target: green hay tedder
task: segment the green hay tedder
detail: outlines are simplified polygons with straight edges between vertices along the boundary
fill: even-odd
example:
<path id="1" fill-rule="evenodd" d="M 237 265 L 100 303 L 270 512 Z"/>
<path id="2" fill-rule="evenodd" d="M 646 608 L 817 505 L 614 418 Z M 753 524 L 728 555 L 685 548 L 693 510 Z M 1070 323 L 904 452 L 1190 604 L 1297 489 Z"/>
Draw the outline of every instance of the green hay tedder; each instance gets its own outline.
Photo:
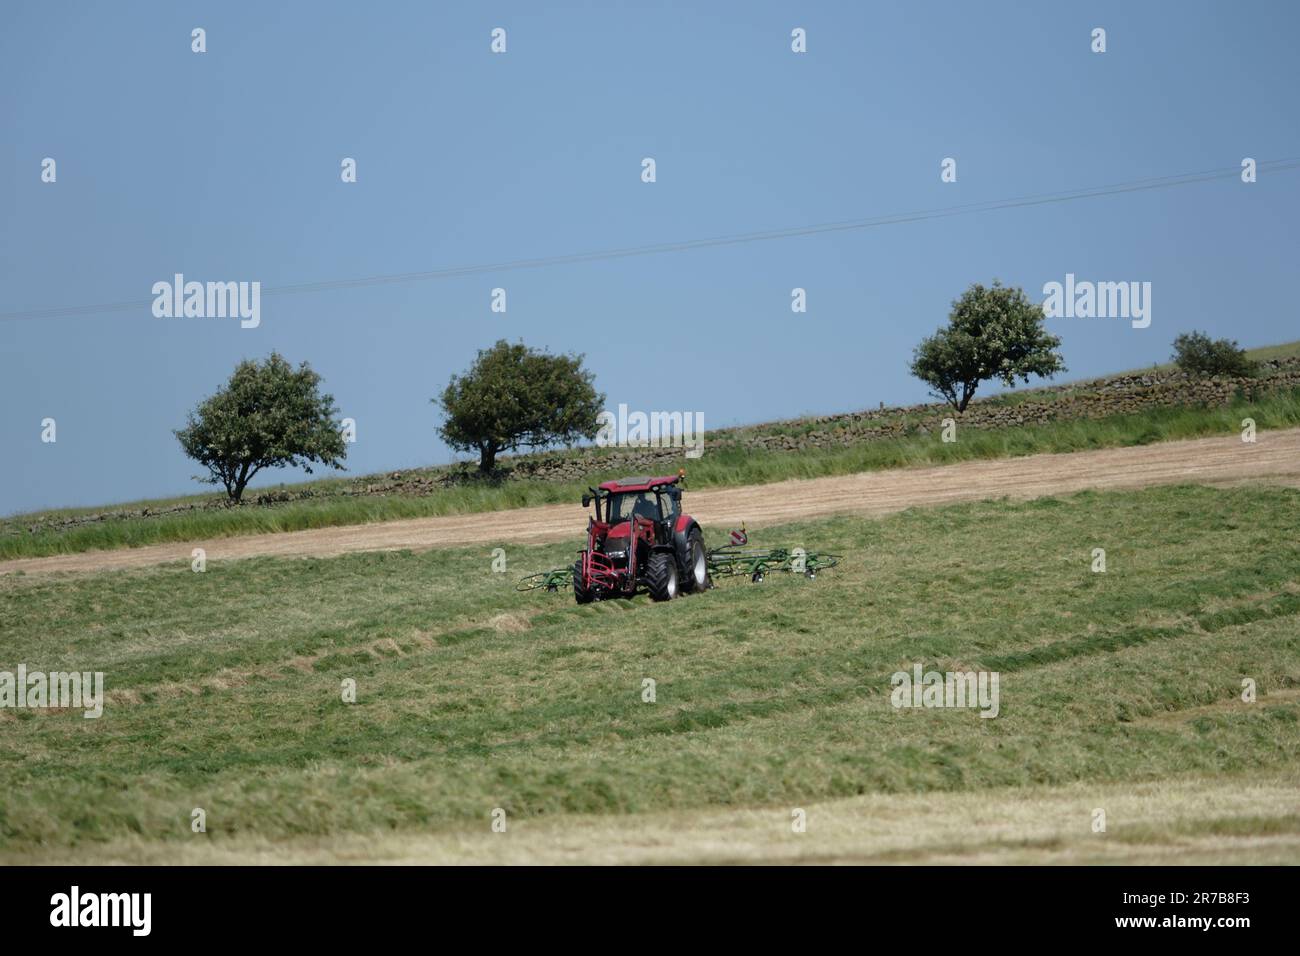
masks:
<path id="1" fill-rule="evenodd" d="M 631 597 L 644 590 L 656 601 L 670 600 L 679 594 L 707 590 L 716 578 L 745 576 L 760 584 L 769 573 L 798 573 L 813 581 L 819 572 L 837 566 L 841 556 L 798 548 L 751 548 L 745 528 L 731 532 L 729 545 L 706 550 L 698 523 L 680 510 L 684 471 L 675 476 L 628 478 L 605 483 L 583 496 L 584 507 L 594 505 L 595 513 L 589 520 L 587 545 L 574 565 L 531 574 L 520 580 L 516 590 L 557 592 L 571 587 L 579 604 L 616 597 Z"/>

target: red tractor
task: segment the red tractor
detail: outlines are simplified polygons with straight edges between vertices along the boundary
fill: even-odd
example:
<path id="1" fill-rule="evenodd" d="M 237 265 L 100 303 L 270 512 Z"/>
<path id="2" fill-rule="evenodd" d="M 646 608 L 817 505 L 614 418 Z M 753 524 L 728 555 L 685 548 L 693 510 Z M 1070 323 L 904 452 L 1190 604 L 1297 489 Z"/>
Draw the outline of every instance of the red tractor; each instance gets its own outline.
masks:
<path id="1" fill-rule="evenodd" d="M 604 483 L 581 498 L 584 508 L 595 504 L 595 516 L 589 520 L 587 544 L 573 568 L 574 597 L 579 604 L 612 597 L 631 597 L 644 588 L 654 601 L 667 601 L 682 593 L 701 591 L 711 586 L 702 532 L 695 519 L 681 512 L 681 486 L 685 472 L 673 476 L 628 478 Z"/>

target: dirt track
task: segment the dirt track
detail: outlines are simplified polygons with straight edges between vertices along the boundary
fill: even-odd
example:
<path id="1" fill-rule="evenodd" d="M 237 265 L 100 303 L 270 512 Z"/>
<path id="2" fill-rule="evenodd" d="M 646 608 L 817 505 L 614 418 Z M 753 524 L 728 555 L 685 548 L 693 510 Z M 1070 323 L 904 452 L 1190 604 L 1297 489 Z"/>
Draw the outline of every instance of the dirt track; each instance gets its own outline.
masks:
<path id="1" fill-rule="evenodd" d="M 1000 497 L 1025 499 L 1088 489 L 1114 489 L 1183 482 L 1221 485 L 1260 480 L 1300 487 L 1300 429 L 1260 433 L 1256 444 L 1245 444 L 1237 436 L 1065 454 L 960 463 L 948 466 L 898 469 L 811 480 L 687 492 L 687 508 L 708 529 L 730 528 L 744 521 L 754 527 L 835 514 L 879 515 L 912 507 Z M 533 543 L 580 539 L 584 520 L 579 503 L 274 534 L 265 534 L 0 562 L 0 572 L 86 572 L 139 567 L 174 561 L 189 563 L 192 548 L 203 547 L 211 561 L 263 556 L 326 557 L 357 551 L 412 549 L 476 544 Z"/>

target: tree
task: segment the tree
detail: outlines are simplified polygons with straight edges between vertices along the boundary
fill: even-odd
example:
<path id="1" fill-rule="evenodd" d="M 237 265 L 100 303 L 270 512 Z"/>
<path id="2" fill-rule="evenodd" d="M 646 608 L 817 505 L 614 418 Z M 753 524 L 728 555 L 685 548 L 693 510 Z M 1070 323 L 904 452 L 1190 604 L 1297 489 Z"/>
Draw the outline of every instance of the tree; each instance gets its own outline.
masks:
<path id="1" fill-rule="evenodd" d="M 1193 375 L 1225 375 L 1235 377 L 1244 377 L 1254 374 L 1256 364 L 1246 357 L 1245 350 L 1239 347 L 1236 341 L 1227 339 L 1211 340 L 1207 334 L 1201 332 L 1183 333 L 1175 338 L 1173 360 L 1183 371 Z"/>
<path id="2" fill-rule="evenodd" d="M 438 433 L 453 449 L 478 452 L 480 473 L 492 472 L 498 453 L 524 448 L 536 448 L 558 443 L 571 444 L 580 438 L 594 438 L 598 430 L 598 416 L 606 397 L 593 388 L 594 374 L 582 368 L 582 355 L 553 355 L 501 340 L 489 349 L 479 351 L 473 367 L 463 375 L 454 375 L 440 397 L 432 400 L 440 405 L 447 418 Z"/>
<path id="3" fill-rule="evenodd" d="M 274 351 L 264 363 L 245 359 L 236 367 L 226 386 L 189 412 L 186 427 L 174 432 L 186 455 L 208 468 L 209 477 L 195 477 L 210 484 L 222 483 L 230 500 L 238 503 L 250 480 L 264 468 L 299 466 L 311 474 L 310 462 L 341 469 L 346 449 L 332 396 L 319 391 L 321 377 L 304 362 L 296 370 L 280 355 Z"/>
<path id="4" fill-rule="evenodd" d="M 1047 377 L 1067 370 L 1057 350 L 1061 340 L 1045 331 L 1042 307 L 1031 302 L 1021 288 L 1005 288 L 995 281 L 991 288 L 975 283 L 953 304 L 948 324 L 916 346 L 909 371 L 932 387 L 936 396 L 945 399 L 959 414 L 965 410 L 981 382 L 997 378 L 1012 388 L 1018 379 L 1027 383 L 1031 374 Z"/>

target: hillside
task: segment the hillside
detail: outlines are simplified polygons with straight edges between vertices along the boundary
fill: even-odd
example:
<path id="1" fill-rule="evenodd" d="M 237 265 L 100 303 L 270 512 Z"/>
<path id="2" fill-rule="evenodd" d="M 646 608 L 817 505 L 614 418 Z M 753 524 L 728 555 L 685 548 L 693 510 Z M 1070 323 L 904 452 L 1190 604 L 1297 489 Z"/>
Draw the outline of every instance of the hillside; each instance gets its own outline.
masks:
<path id="1" fill-rule="evenodd" d="M 499 473 L 486 480 L 465 464 L 287 485 L 250 495 L 244 505 L 231 507 L 222 496 L 210 494 L 136 503 L 117 507 L 70 509 L 15 516 L 0 520 L 0 559 L 243 534 L 274 532 L 496 510 L 573 500 L 588 484 L 625 474 L 688 468 L 694 487 L 738 485 L 919 464 L 1135 444 L 1236 431 L 1243 417 L 1253 417 L 1261 429 L 1300 425 L 1300 354 L 1300 342 L 1261 350 L 1259 374 L 1247 379 L 1192 379 L 1167 367 L 1015 392 L 976 400 L 959 418 L 945 405 L 934 403 L 791 420 L 706 432 L 704 457 L 686 461 L 680 449 L 581 448 L 504 459 Z M 940 441 L 941 422 L 950 417 L 959 420 L 961 436 L 953 444 Z"/>
<path id="2" fill-rule="evenodd" d="M 910 508 L 989 499 L 1022 500 L 1094 489 L 1140 488 L 1193 482 L 1216 487 L 1247 483 L 1300 487 L 1300 428 L 1265 433 L 1253 444 L 1244 445 L 1236 435 L 1056 454 L 993 458 L 902 470 L 886 469 L 756 485 L 724 486 L 687 491 L 686 508 L 705 528 L 730 529 L 746 525 L 756 532 L 780 523 L 838 515 L 879 516 Z M 248 535 L 8 560 L 0 564 L 0 574 L 89 574 L 165 564 L 188 564 L 195 548 L 203 551 L 206 560 L 223 561 L 265 557 L 329 558 L 354 552 L 412 550 L 478 545 L 486 552 L 498 547 L 564 541 L 577 548 L 587 515 L 576 499 L 559 504 L 474 514 L 437 516 L 256 535 Z"/>

